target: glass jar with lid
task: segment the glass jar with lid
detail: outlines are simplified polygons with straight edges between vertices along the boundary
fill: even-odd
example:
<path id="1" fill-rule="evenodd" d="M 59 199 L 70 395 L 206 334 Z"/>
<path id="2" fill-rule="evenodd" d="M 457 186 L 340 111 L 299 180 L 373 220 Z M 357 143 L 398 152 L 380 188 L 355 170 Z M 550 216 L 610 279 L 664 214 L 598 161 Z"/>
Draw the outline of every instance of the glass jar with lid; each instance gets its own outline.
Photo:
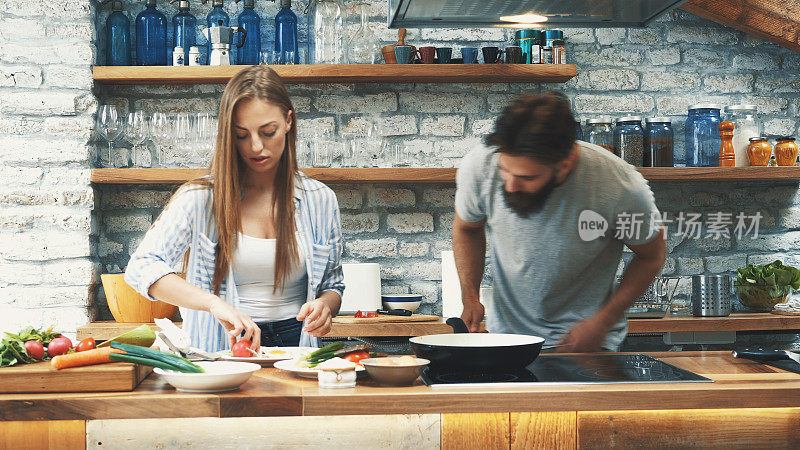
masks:
<path id="1" fill-rule="evenodd" d="M 717 167 L 721 140 L 718 126 L 721 121 L 720 112 L 722 106 L 715 104 L 696 104 L 689 107 L 689 113 L 687 117 L 685 129 L 685 164 L 689 167 Z"/>
<path id="2" fill-rule="evenodd" d="M 671 121 L 669 117 L 655 117 L 645 119 L 644 146 L 643 167 L 673 167 L 673 158 L 674 136 Z"/>
<path id="3" fill-rule="evenodd" d="M 643 148 L 644 134 L 641 123 L 643 119 L 639 116 L 627 116 L 617 119 L 617 123 L 614 129 L 614 145 L 615 153 L 628 163 L 637 167 L 641 167 L 643 163 Z"/>
<path id="4" fill-rule="evenodd" d="M 748 156 L 748 161 L 751 166 L 768 166 L 769 164 L 772 153 L 772 148 L 766 137 L 753 137 L 749 139 Z"/>
<path id="5" fill-rule="evenodd" d="M 589 129 L 588 132 L 588 142 L 597 145 L 615 153 L 614 149 L 613 132 L 612 125 L 613 121 L 611 117 L 600 117 L 598 118 L 587 119 L 586 123 Z"/>
<path id="6" fill-rule="evenodd" d="M 760 123 L 757 117 L 757 106 L 753 105 L 732 105 L 724 108 L 725 120 L 733 122 L 735 126 L 734 131 L 733 143 L 735 156 L 735 167 L 749 166 L 749 160 L 747 150 L 750 138 L 760 136 Z"/>
<path id="7" fill-rule="evenodd" d="M 304 12 L 313 24 L 313 34 L 314 64 L 339 64 L 344 62 L 343 26 L 342 17 L 343 4 L 341 0 L 310 0 Z M 313 13 L 309 13 L 313 6 Z"/>

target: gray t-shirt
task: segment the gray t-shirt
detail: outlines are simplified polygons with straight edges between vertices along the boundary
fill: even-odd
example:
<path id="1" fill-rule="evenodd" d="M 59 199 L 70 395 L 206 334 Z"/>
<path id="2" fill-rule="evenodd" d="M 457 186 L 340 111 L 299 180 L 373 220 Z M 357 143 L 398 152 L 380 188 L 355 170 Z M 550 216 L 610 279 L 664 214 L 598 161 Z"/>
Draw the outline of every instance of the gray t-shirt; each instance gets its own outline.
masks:
<path id="1" fill-rule="evenodd" d="M 554 190 L 542 209 L 526 218 L 520 217 L 506 205 L 502 194 L 503 184 L 498 167 L 498 154 L 491 149 L 483 147 L 474 150 L 465 156 L 457 173 L 456 212 L 466 222 L 476 222 L 486 219 L 490 258 L 493 274 L 493 305 L 487 313 L 487 329 L 492 332 L 528 334 L 544 337 L 547 345 L 553 345 L 579 321 L 592 316 L 608 298 L 612 291 L 624 244 L 635 245 L 651 242 L 657 232 L 659 215 L 652 192 L 647 182 L 635 168 L 607 150 L 578 140 L 580 154 L 576 166 L 563 183 Z M 617 350 L 627 333 L 627 324 L 623 317 L 607 335 L 603 348 Z M 607 225 L 603 234 L 603 220 Z"/>

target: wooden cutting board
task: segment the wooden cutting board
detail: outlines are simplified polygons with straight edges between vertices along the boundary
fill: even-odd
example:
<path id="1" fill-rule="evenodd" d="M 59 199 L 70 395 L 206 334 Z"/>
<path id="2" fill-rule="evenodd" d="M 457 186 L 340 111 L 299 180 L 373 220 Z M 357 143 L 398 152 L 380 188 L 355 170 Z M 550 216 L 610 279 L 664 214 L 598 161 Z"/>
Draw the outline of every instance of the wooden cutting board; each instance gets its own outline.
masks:
<path id="1" fill-rule="evenodd" d="M 152 367 L 122 362 L 118 362 L 57 370 L 53 369 L 49 361 L 19 365 L 0 368 L 0 393 L 34 393 L 57 392 L 102 392 L 115 391 L 120 392 L 131 391 L 152 372 Z"/>
<path id="2" fill-rule="evenodd" d="M 414 314 L 410 316 L 379 315 L 378 317 L 366 318 L 356 318 L 353 316 L 337 316 L 332 319 L 332 323 L 351 324 L 362 324 L 385 323 L 425 322 L 441 320 L 441 316 L 428 315 Z"/>
<path id="3" fill-rule="evenodd" d="M 796 316 L 800 316 L 800 312 L 786 311 L 772 310 L 771 313 L 774 314 L 779 315 Z"/>

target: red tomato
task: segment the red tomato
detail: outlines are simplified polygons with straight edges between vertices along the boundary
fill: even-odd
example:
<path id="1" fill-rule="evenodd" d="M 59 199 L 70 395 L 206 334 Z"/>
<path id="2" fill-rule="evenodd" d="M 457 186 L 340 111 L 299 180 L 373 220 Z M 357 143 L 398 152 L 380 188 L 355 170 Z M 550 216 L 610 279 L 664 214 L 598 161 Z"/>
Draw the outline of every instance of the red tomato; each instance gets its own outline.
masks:
<path id="1" fill-rule="evenodd" d="M 377 312 L 362 311 L 360 310 L 355 313 L 354 317 L 357 318 L 369 318 L 376 317 L 378 316 Z"/>
<path id="2" fill-rule="evenodd" d="M 80 342 L 76 347 L 76 351 L 78 352 L 82 352 L 82 351 L 94 349 L 96 345 L 96 341 L 93 337 L 89 337 L 80 341 Z"/>
<path id="3" fill-rule="evenodd" d="M 44 347 L 41 342 L 34 340 L 29 340 L 24 343 L 25 350 L 30 357 L 37 360 L 41 360 L 44 356 L 45 352 Z"/>
<path id="4" fill-rule="evenodd" d="M 233 345 L 232 350 L 232 355 L 235 357 L 249 357 L 253 356 L 253 352 L 250 349 L 252 342 L 248 340 L 240 340 Z"/>
<path id="5" fill-rule="evenodd" d="M 65 354 L 72 348 L 72 342 L 66 337 L 62 336 L 52 340 L 48 345 L 47 351 L 50 356 L 55 356 Z"/>
<path id="6" fill-rule="evenodd" d="M 359 364 L 362 359 L 366 359 L 370 357 L 369 353 L 365 351 L 357 351 L 346 354 L 343 358 L 344 359 L 354 363 Z"/>

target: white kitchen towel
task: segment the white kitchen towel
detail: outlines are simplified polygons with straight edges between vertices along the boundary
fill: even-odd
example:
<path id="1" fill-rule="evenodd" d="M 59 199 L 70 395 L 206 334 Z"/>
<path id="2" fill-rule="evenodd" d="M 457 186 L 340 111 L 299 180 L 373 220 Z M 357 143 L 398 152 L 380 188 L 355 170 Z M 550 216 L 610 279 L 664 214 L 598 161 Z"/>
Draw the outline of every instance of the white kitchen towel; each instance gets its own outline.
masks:
<path id="1" fill-rule="evenodd" d="M 460 317 L 463 311 L 463 305 L 461 299 L 461 293 L 460 284 L 454 258 L 454 251 L 441 251 L 442 261 L 442 297 L 443 317 Z"/>

